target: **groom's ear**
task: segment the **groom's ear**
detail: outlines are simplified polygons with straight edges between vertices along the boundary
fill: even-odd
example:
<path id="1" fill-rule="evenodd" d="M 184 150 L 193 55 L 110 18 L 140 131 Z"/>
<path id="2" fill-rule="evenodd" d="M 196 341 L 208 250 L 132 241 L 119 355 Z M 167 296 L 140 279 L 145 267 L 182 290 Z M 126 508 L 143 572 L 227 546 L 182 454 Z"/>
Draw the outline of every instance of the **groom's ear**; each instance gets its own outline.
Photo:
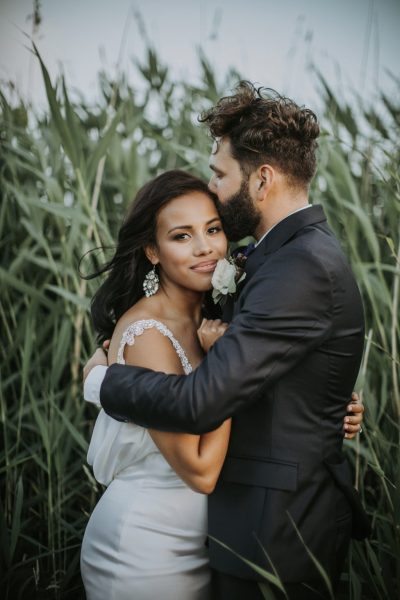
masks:
<path id="1" fill-rule="evenodd" d="M 259 200 L 263 200 L 266 194 L 269 190 L 274 180 L 275 173 L 273 167 L 267 164 L 266 164 L 259 167 L 256 172 L 256 189 L 257 195 Z"/>

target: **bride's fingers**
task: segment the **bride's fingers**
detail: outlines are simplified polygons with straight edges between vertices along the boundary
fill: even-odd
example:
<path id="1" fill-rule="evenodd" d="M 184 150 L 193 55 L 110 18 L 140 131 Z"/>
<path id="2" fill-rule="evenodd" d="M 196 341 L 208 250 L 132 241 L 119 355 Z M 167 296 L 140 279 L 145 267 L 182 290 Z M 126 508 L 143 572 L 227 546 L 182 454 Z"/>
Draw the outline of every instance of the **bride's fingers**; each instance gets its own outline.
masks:
<path id="1" fill-rule="evenodd" d="M 197 334 L 199 335 L 203 333 L 204 333 L 204 329 L 207 322 L 207 321 L 204 317 L 198 329 L 197 330 Z"/>
<path id="2" fill-rule="evenodd" d="M 360 426 L 357 422 L 357 424 L 351 424 L 347 423 L 346 425 L 345 423 L 345 430 L 349 432 L 356 432 L 360 431 Z"/>
<path id="3" fill-rule="evenodd" d="M 354 436 L 361 432 L 361 428 L 360 425 L 356 425 L 346 424 L 344 427 L 345 437 L 348 437 L 349 434 L 352 437 L 356 437 Z"/>
<path id="4" fill-rule="evenodd" d="M 199 330 L 204 328 L 208 322 L 209 321 L 205 318 L 203 318 L 199 327 Z"/>
<path id="5" fill-rule="evenodd" d="M 345 423 L 347 423 L 353 425 L 358 425 L 362 423 L 362 415 L 351 415 L 345 417 Z"/>
<path id="6" fill-rule="evenodd" d="M 348 437 L 348 434 L 353 435 L 353 437 L 358 433 L 359 433 L 361 429 L 359 425 L 351 425 L 347 424 L 346 426 L 345 424 L 345 434 L 347 434 L 346 437 Z"/>
<path id="7" fill-rule="evenodd" d="M 358 430 L 359 431 L 351 432 L 345 432 L 344 437 L 346 439 L 352 440 L 353 439 L 358 435 L 360 431 Z"/>
<path id="8" fill-rule="evenodd" d="M 216 333 L 218 330 L 218 325 L 215 320 L 208 320 L 205 324 L 203 330 L 206 333 Z"/>
<path id="9" fill-rule="evenodd" d="M 347 411 L 353 414 L 363 414 L 365 409 L 364 405 L 358 402 L 356 403 L 352 403 L 347 406 Z"/>
<path id="10" fill-rule="evenodd" d="M 361 426 L 363 415 L 363 409 L 355 414 L 353 411 L 352 414 L 345 417 L 344 429 L 345 433 L 345 439 L 353 439 L 361 430 Z"/>

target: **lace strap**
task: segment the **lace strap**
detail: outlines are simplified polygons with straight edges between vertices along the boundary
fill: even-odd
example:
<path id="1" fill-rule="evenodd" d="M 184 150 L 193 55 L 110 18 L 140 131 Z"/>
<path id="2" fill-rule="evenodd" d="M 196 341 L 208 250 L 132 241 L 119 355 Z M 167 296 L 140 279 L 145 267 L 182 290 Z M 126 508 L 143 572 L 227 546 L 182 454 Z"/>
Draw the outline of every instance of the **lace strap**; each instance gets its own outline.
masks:
<path id="1" fill-rule="evenodd" d="M 122 335 L 117 355 L 117 363 L 121 364 L 125 364 L 124 353 L 125 344 L 133 345 L 136 336 L 143 334 L 146 329 L 155 328 L 166 337 L 168 337 L 177 353 L 185 373 L 188 374 L 192 371 L 192 367 L 182 347 L 168 328 L 162 323 L 153 319 L 143 319 L 131 323 L 125 330 Z"/>

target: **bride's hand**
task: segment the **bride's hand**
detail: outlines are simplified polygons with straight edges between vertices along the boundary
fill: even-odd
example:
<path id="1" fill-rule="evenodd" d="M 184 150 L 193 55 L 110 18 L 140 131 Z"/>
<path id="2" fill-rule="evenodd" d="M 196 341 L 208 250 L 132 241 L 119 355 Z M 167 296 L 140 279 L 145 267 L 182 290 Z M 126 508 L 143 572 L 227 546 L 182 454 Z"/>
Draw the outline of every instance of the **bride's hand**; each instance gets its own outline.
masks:
<path id="1" fill-rule="evenodd" d="M 344 419 L 345 439 L 353 439 L 356 435 L 362 431 L 361 425 L 363 420 L 364 406 L 360 401 L 358 394 L 355 392 L 353 392 L 351 402 L 348 406 L 348 415 Z"/>
<path id="2" fill-rule="evenodd" d="M 208 320 L 204 318 L 197 332 L 198 337 L 203 350 L 207 352 L 219 337 L 223 335 L 228 327 L 228 324 L 224 323 L 219 319 L 213 320 Z"/>
<path id="3" fill-rule="evenodd" d="M 100 365 L 104 366 L 108 366 L 108 361 L 106 353 L 110 344 L 110 340 L 106 340 L 103 344 L 103 348 L 97 348 L 96 350 L 89 360 L 88 360 L 83 369 L 83 381 L 85 381 L 91 370 L 96 366 Z"/>

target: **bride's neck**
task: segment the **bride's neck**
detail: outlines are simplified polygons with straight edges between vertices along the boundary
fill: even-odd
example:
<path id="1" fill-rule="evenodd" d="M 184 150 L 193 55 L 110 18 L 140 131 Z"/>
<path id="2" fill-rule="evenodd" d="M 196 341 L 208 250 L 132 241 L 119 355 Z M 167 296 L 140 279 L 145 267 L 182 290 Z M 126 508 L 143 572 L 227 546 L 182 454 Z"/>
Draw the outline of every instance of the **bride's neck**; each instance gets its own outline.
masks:
<path id="1" fill-rule="evenodd" d="M 161 286 L 157 294 L 153 297 L 166 317 L 172 319 L 187 320 L 195 323 L 199 325 L 201 321 L 201 312 L 204 293 L 191 290 L 167 283 Z"/>

